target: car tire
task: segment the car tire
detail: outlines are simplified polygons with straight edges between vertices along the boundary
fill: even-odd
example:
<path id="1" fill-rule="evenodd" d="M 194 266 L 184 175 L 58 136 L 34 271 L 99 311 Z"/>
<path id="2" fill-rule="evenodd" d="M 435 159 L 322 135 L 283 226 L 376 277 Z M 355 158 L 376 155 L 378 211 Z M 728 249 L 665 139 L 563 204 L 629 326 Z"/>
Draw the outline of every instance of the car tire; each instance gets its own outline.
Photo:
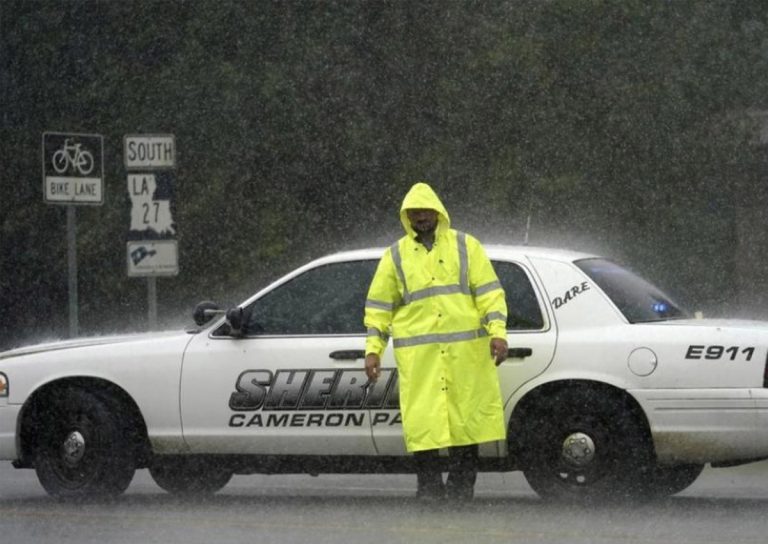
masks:
<path id="1" fill-rule="evenodd" d="M 652 458 L 651 445 L 641 421 L 635 412 L 621 396 L 587 388 L 575 388 L 560 391 L 528 413 L 523 435 L 521 468 L 531 488 L 544 499 L 591 502 L 600 500 L 630 498 L 639 495 L 637 487 Z"/>
<path id="2" fill-rule="evenodd" d="M 661 498 L 670 496 L 681 492 L 689 487 L 695 482 L 702 472 L 704 468 L 704 464 L 684 464 L 670 466 L 658 465 L 652 468 L 649 472 L 648 477 L 643 480 L 643 484 L 645 487 L 645 493 L 648 498 Z"/>
<path id="3" fill-rule="evenodd" d="M 175 495 L 192 496 L 212 495 L 227 485 L 233 474 L 231 470 L 213 465 L 208 461 L 192 457 L 176 457 L 169 459 L 156 459 L 150 464 L 149 469 L 150 474 L 157 485 L 167 492 Z"/>
<path id="4" fill-rule="evenodd" d="M 69 387 L 51 394 L 38 414 L 39 434 L 37 439 L 34 460 L 36 474 L 43 488 L 52 496 L 64 499 L 76 499 L 94 497 L 114 497 L 123 493 L 129 485 L 135 473 L 135 460 L 126 432 L 119 417 L 120 411 L 117 404 L 84 389 Z"/>

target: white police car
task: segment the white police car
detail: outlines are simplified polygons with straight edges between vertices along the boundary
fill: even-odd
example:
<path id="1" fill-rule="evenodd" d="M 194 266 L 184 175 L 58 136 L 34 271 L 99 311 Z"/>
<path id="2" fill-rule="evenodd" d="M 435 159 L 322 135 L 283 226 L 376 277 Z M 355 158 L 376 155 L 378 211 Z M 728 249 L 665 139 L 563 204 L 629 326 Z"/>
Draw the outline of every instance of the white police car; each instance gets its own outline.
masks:
<path id="1" fill-rule="evenodd" d="M 408 472 L 413 468 L 402 439 L 396 371 L 391 348 L 384 357 L 382 378 L 368 385 L 363 369 L 364 347 L 363 308 L 368 286 L 382 251 L 375 249 L 342 253 L 319 259 L 285 276 L 225 315 L 208 302 L 195 309 L 198 328 L 184 332 L 81 339 L 17 349 L 0 354 L 0 459 L 12 460 L 17 468 L 34 468 L 43 487 L 54 496 L 116 495 L 127 489 L 136 468 L 147 467 L 159 486 L 173 493 L 210 493 L 224 487 L 233 474 L 295 472 Z M 487 246 L 507 295 L 509 358 L 498 368 L 508 424 L 508 440 L 481 446 L 481 471 L 522 470 L 533 489 L 543 497 L 585 500 L 609 496 L 653 496 L 673 494 L 692 484 L 706 463 L 723 467 L 768 457 L 768 390 L 766 382 L 768 322 L 693 320 L 661 291 L 611 261 L 585 254 L 532 247 Z"/>

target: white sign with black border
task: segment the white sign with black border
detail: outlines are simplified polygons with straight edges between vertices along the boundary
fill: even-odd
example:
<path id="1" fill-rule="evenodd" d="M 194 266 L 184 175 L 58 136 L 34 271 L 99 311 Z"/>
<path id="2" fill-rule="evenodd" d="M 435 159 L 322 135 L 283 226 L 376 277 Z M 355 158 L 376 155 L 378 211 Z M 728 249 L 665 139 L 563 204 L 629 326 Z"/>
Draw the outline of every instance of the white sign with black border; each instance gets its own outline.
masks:
<path id="1" fill-rule="evenodd" d="M 102 205 L 104 201 L 103 188 L 104 183 L 103 166 L 103 135 L 94 134 L 44 132 L 42 143 L 43 188 L 44 200 L 52 204 L 87 205 Z"/>

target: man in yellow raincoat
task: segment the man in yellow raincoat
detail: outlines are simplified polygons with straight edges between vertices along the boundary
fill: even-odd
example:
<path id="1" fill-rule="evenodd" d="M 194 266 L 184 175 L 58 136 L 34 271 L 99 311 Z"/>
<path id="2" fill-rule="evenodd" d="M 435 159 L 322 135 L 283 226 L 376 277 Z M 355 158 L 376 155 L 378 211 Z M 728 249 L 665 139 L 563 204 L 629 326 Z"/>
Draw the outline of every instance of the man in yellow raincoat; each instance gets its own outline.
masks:
<path id="1" fill-rule="evenodd" d="M 506 435 L 500 390 L 496 368 L 507 356 L 505 294 L 484 249 L 474 237 L 450 228 L 450 218 L 438 196 L 427 183 L 416 183 L 406 195 L 399 216 L 407 234 L 385 251 L 370 286 L 365 308 L 366 344 L 366 371 L 369 379 L 375 382 L 380 372 L 380 357 L 392 335 L 399 377 L 400 403 L 406 449 L 415 456 L 419 497 L 433 499 L 446 495 L 456 499 L 472 499 L 477 472 L 479 443 L 504 439 Z M 444 486 L 437 452 L 442 448 L 449 448 L 449 476 Z"/>

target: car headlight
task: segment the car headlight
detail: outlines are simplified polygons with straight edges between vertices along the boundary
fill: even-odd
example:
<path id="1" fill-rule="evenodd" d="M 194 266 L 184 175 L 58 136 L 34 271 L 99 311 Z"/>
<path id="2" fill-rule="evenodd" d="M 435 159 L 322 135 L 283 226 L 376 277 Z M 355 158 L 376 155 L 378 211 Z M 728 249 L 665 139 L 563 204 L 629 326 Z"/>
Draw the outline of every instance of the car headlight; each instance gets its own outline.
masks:
<path id="1" fill-rule="evenodd" d="M 9 385 L 7 376 L 4 373 L 0 372 L 0 398 L 8 397 L 9 393 Z"/>

